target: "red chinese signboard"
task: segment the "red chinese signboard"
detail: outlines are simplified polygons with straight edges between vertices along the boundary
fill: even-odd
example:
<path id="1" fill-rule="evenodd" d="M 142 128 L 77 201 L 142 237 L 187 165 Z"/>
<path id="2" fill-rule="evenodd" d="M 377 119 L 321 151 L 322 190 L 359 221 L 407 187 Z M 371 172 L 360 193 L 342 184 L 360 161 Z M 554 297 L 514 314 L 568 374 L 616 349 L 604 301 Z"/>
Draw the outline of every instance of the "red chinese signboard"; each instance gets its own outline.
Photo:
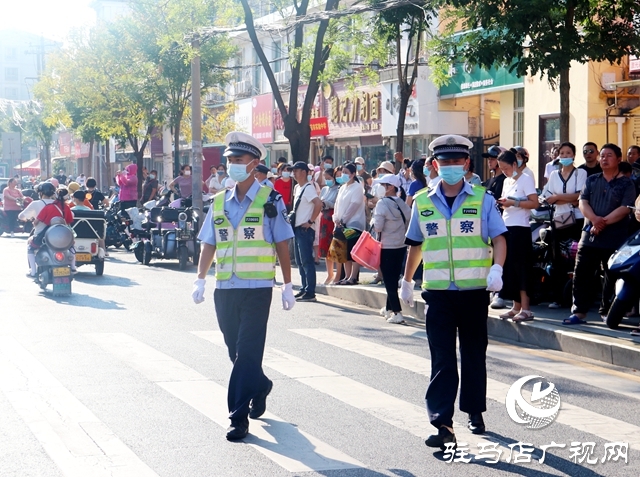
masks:
<path id="1" fill-rule="evenodd" d="M 58 139 L 59 145 L 59 152 L 61 156 L 67 156 L 71 155 L 71 134 L 68 132 L 61 132 Z"/>
<path id="2" fill-rule="evenodd" d="M 254 97 L 252 101 L 252 136 L 262 143 L 273 143 L 273 95 L 269 93 Z"/>
<path id="3" fill-rule="evenodd" d="M 633 74 L 637 74 L 640 73 L 640 58 L 636 57 L 637 56 L 630 55 L 629 58 L 629 73 Z"/>
<path id="4" fill-rule="evenodd" d="M 318 118 L 311 118 L 310 121 L 311 137 L 325 136 L 329 135 L 329 128 L 328 121 L 327 117 L 320 117 Z"/>

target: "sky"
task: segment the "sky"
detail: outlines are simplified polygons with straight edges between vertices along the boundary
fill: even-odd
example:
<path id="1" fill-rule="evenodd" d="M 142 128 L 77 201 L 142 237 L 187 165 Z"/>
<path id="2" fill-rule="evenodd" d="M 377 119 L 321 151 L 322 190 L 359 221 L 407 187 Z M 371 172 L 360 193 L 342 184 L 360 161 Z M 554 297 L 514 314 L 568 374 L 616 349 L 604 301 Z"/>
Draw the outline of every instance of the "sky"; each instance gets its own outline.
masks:
<path id="1" fill-rule="evenodd" d="M 0 30 L 21 30 L 40 35 L 59 41 L 64 40 L 72 28 L 79 27 L 85 27 L 92 26 L 95 22 L 95 11 L 89 6 L 93 0 L 0 0 Z"/>

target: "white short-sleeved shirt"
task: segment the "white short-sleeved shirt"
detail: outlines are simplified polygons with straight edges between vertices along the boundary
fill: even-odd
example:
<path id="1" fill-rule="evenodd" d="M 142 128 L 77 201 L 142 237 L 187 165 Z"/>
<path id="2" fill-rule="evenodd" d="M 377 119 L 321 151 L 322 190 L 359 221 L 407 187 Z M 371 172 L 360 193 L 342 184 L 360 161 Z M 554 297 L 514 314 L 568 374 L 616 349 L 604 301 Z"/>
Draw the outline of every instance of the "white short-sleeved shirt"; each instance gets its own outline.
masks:
<path id="1" fill-rule="evenodd" d="M 296 212 L 296 224 L 291 224 L 296 227 L 308 222 L 311 218 L 314 208 L 313 200 L 318 197 L 315 185 L 312 183 L 307 182 L 301 186 L 297 184 L 294 189 L 294 195 L 293 206 L 295 206 L 301 193 L 303 194 Z M 314 228 L 313 224 L 311 227 Z"/>
<path id="2" fill-rule="evenodd" d="M 334 221 L 344 221 L 347 228 L 351 228 L 362 231 L 366 228 L 366 218 L 364 198 L 364 188 L 362 184 L 357 181 L 349 185 L 345 184 L 340 187 L 334 208 Z M 349 217 L 345 216 L 349 213 Z"/>
<path id="3" fill-rule="evenodd" d="M 522 170 L 522 174 L 530 177 L 535 181 L 535 179 L 533 171 L 527 166 Z M 535 182 L 534 183 L 535 186 Z"/>
<path id="4" fill-rule="evenodd" d="M 553 164 L 555 162 L 552 160 L 546 164 L 545 169 L 544 177 L 548 179 L 553 171 L 558 170 L 558 166 Z"/>
<path id="5" fill-rule="evenodd" d="M 516 179 L 510 178 L 506 178 L 503 185 L 502 198 L 513 198 L 521 200 L 527 200 L 529 195 L 533 194 L 537 194 L 533 178 L 523 173 L 519 175 Z M 503 214 L 503 219 L 506 226 L 518 226 L 529 227 L 530 209 L 513 207 L 505 207 Z"/>
<path id="6" fill-rule="evenodd" d="M 563 186 L 563 181 L 559 171 L 555 170 L 550 174 L 548 182 L 543 191 L 542 195 L 546 198 L 552 195 L 567 193 L 568 194 L 579 193 L 583 189 L 587 179 L 587 171 L 583 169 L 575 168 L 572 175 L 571 175 L 566 183 L 566 192 Z M 584 216 L 578 207 L 574 207 L 570 204 L 561 204 L 555 206 L 555 215 L 565 213 L 574 210 L 576 219 L 582 219 Z"/>

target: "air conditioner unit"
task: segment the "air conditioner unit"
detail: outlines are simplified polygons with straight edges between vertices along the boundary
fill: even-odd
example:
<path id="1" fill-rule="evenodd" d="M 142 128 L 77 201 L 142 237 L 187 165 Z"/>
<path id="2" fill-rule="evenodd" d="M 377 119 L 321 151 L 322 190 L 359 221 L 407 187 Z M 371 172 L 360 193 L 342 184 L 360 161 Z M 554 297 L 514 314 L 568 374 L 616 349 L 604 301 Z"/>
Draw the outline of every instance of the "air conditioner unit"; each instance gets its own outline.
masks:
<path id="1" fill-rule="evenodd" d="M 291 71 L 289 70 L 283 70 L 283 71 L 276 73 L 275 74 L 276 83 L 279 85 L 285 85 L 290 83 L 291 79 Z"/>
<path id="2" fill-rule="evenodd" d="M 606 73 L 602 73 L 601 77 L 601 81 L 603 89 L 609 91 L 614 91 L 617 89 L 615 84 L 611 84 L 611 83 L 615 83 L 616 79 L 616 73 L 607 72 Z"/>
<path id="3" fill-rule="evenodd" d="M 235 93 L 236 95 L 249 93 L 251 88 L 251 85 L 249 81 L 241 81 L 235 83 Z"/>

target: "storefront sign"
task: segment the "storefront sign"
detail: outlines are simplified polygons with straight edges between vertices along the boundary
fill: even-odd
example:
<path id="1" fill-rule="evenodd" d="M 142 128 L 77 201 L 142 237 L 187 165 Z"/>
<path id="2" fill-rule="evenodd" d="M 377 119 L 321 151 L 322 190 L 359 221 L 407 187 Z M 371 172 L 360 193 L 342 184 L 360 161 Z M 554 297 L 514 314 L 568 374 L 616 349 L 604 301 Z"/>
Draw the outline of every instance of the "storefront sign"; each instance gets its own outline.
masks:
<path id="1" fill-rule="evenodd" d="M 236 126 L 239 131 L 245 132 L 252 135 L 252 98 L 236 101 L 237 109 L 236 108 L 235 119 Z"/>
<path id="2" fill-rule="evenodd" d="M 396 133 L 401 99 L 398 82 L 383 84 L 382 96 L 383 116 L 383 135 L 395 135 Z M 417 83 L 414 87 L 406 108 L 404 130 L 405 134 L 412 135 L 420 134 L 419 125 L 419 104 L 417 94 Z M 393 124 L 392 131 L 386 132 L 385 123 Z"/>
<path id="3" fill-rule="evenodd" d="M 325 90 L 325 96 L 328 100 L 327 111 L 329 120 L 331 124 L 330 133 L 331 138 L 346 137 L 352 138 L 363 135 L 374 134 L 379 135 L 381 130 L 380 90 L 376 87 L 364 87 L 351 91 L 347 91 L 343 83 L 337 83 Z"/>
<path id="4" fill-rule="evenodd" d="M 252 98 L 252 136 L 262 143 L 273 143 L 273 97 L 272 93 L 261 95 Z"/>
<path id="5" fill-rule="evenodd" d="M 640 58 L 636 57 L 637 56 L 630 55 L 629 58 L 629 73 L 632 74 L 639 74 L 640 72 Z"/>
<path id="6" fill-rule="evenodd" d="M 89 144 L 85 143 L 82 143 L 81 140 L 77 139 L 78 140 L 74 140 L 74 156 L 76 159 L 81 158 L 87 158 L 89 155 Z"/>
<path id="7" fill-rule="evenodd" d="M 59 149 L 59 154 L 62 156 L 71 156 L 71 134 L 68 132 L 60 132 L 58 137 Z"/>
<path id="8" fill-rule="evenodd" d="M 440 94 L 441 98 L 445 98 L 454 96 L 458 97 L 516 88 L 524 85 L 524 78 L 518 76 L 515 72 L 510 72 L 508 68 L 502 67 L 493 67 L 487 70 L 469 64 L 455 63 L 449 70 L 450 80 L 448 84 L 440 88 Z"/>
<path id="9" fill-rule="evenodd" d="M 282 141 L 286 140 L 284 133 L 284 120 L 279 108 L 276 105 L 273 110 L 273 123 L 275 131 L 275 141 Z M 297 118 L 300 122 L 302 115 L 302 110 L 304 103 L 307 89 L 307 85 L 300 85 L 298 90 L 297 107 Z M 318 91 L 311 106 L 310 117 L 312 119 L 321 117 L 321 102 L 320 91 Z M 289 97 L 287 92 L 283 96 L 283 100 L 288 111 L 288 101 Z"/>
<path id="10" fill-rule="evenodd" d="M 310 121 L 311 137 L 325 136 L 329 135 L 329 130 L 328 119 L 325 117 L 321 117 L 319 118 L 311 118 Z"/>

